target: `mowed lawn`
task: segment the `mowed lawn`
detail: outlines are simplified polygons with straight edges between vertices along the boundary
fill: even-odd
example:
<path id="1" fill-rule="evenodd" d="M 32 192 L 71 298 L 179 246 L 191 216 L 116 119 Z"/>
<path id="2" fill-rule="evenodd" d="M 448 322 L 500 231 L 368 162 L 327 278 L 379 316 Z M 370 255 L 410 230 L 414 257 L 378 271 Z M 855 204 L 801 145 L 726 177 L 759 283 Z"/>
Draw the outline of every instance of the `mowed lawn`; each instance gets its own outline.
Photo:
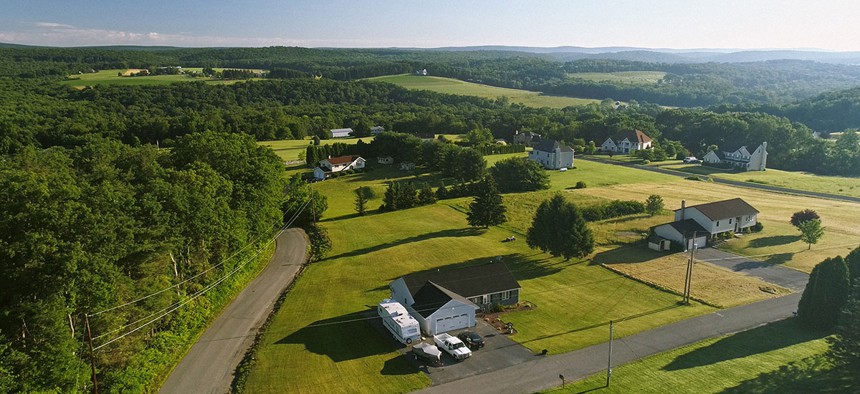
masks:
<path id="1" fill-rule="evenodd" d="M 413 90 L 427 90 L 440 93 L 480 97 L 494 100 L 505 96 L 511 103 L 518 103 L 532 107 L 541 107 L 562 108 L 570 106 L 577 106 L 600 102 L 600 100 L 543 95 L 542 93 L 530 91 L 497 87 L 462 81 L 457 79 L 429 76 L 420 76 L 409 74 L 395 75 L 370 78 L 367 80 L 391 83 Z"/>
<path id="2" fill-rule="evenodd" d="M 606 376 L 602 373 L 548 392 L 557 393 L 650 393 L 661 394 L 669 392 L 698 394 L 728 392 L 740 393 L 753 392 L 771 392 L 774 382 L 761 377 L 781 370 L 784 365 L 823 354 L 828 348 L 825 338 L 797 327 L 791 319 L 771 324 L 733 335 L 708 340 L 649 357 L 633 363 L 613 368 L 610 388 L 605 388 Z M 801 388 L 788 382 L 781 382 L 792 392 L 813 392 L 827 387 L 809 387 Z M 807 380 L 802 375 L 793 378 Z"/>
<path id="3" fill-rule="evenodd" d="M 334 247 L 327 259 L 309 266 L 285 300 L 264 337 L 247 385 L 247 392 L 405 392 L 429 385 L 429 379 L 411 366 L 396 350 L 398 344 L 369 324 L 366 314 L 382 299 L 389 295 L 388 285 L 393 279 L 412 272 L 435 268 L 448 269 L 459 265 L 484 263 L 498 257 L 507 263 L 523 287 L 522 299 L 536 305 L 533 311 L 506 314 L 504 319 L 515 323 L 518 333 L 513 338 L 536 352 L 546 347 L 554 352 L 562 352 L 604 341 L 607 321 L 620 319 L 618 335 L 623 336 L 715 310 L 705 305 L 678 306 L 679 297 L 647 286 L 582 260 L 564 261 L 529 249 L 522 240 L 508 243 L 500 242 L 511 233 L 504 229 L 475 230 L 468 226 L 463 213 L 444 202 L 407 210 L 361 217 L 344 213 L 353 202 L 348 190 L 379 180 L 361 181 L 358 174 L 316 184 L 329 198 L 329 205 L 341 212 L 321 222 L 329 230 Z M 335 194 L 334 189 L 347 190 Z"/>
<path id="4" fill-rule="evenodd" d="M 163 75 L 141 76 L 134 77 L 126 76 L 120 76 L 117 74 L 128 70 L 116 69 L 111 70 L 102 70 L 92 73 L 75 74 L 58 83 L 77 88 L 82 88 L 86 86 L 103 85 L 120 85 L 129 86 L 152 85 L 165 85 L 177 82 L 184 82 L 203 81 L 209 84 L 228 84 L 238 82 L 240 80 L 220 80 L 204 77 L 192 77 L 183 74 L 175 75 Z"/>
<path id="5" fill-rule="evenodd" d="M 659 80 L 663 79 L 666 73 L 661 71 L 623 71 L 621 72 L 610 72 L 604 73 L 594 72 L 568 73 L 567 76 L 573 79 L 581 79 L 596 82 L 604 82 L 631 84 L 646 85 L 656 84 Z"/>
<path id="6" fill-rule="evenodd" d="M 826 176 L 803 172 L 795 172 L 772 169 L 765 171 L 754 171 L 737 173 L 698 165 L 684 164 L 673 164 L 671 165 L 660 165 L 663 167 L 696 174 L 708 175 L 709 177 L 757 183 L 794 189 L 855 197 L 860 197 L 860 178 L 852 177 Z"/>
<path id="7" fill-rule="evenodd" d="M 304 160 L 304 155 L 308 146 L 313 142 L 310 138 L 299 140 L 280 140 L 262 141 L 258 142 L 259 145 L 271 148 L 283 161 L 287 162 L 291 161 Z M 330 145 L 336 143 L 355 144 L 360 140 L 366 143 L 370 143 L 374 137 L 367 137 L 363 138 L 345 138 L 321 140 L 320 145 Z"/>
<path id="8" fill-rule="evenodd" d="M 676 178 L 669 182 L 613 185 L 608 187 L 580 189 L 574 192 L 596 197 L 643 201 L 650 193 L 662 196 L 667 210 L 679 209 L 681 200 L 686 200 L 687 206 L 737 197 L 742 198 L 760 211 L 758 217 L 765 227 L 761 233 L 745 234 L 739 238 L 728 241 L 721 247 L 738 254 L 754 257 L 769 263 L 780 264 L 806 272 L 826 258 L 846 254 L 860 245 L 860 228 L 856 225 L 860 220 L 860 204 L 813 198 L 741 188 L 707 182 L 692 181 Z M 789 224 L 790 217 L 795 212 L 806 208 L 815 210 L 822 218 L 825 233 L 821 240 L 809 250 L 807 245 L 800 241 L 799 231 Z"/>

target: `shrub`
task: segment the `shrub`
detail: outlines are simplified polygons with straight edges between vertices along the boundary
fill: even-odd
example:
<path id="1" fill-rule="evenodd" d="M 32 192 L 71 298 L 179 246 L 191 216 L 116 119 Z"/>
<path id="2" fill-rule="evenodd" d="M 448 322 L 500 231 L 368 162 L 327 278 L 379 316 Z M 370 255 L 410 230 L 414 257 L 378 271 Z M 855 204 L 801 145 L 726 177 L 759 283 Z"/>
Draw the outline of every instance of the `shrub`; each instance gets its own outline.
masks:
<path id="1" fill-rule="evenodd" d="M 751 231 L 754 232 L 759 232 L 763 230 L 764 227 L 762 223 L 763 222 L 757 221 L 757 223 L 751 227 Z"/>
<path id="2" fill-rule="evenodd" d="M 648 159 L 644 160 L 643 160 L 641 164 L 646 165 L 650 164 L 650 160 L 646 160 Z"/>
<path id="3" fill-rule="evenodd" d="M 583 189 L 587 187 L 586 183 L 583 181 L 578 181 L 575 186 L 574 188 L 577 189 Z"/>

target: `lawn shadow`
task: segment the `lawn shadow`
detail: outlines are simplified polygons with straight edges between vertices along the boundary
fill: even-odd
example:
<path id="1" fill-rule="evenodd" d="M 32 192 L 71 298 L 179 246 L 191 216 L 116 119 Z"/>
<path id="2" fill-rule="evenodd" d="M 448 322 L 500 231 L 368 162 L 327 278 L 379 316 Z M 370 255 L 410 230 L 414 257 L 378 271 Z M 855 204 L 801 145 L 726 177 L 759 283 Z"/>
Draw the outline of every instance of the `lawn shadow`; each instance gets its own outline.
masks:
<path id="1" fill-rule="evenodd" d="M 794 253 L 779 253 L 781 254 L 776 254 L 768 256 L 768 257 L 764 262 L 768 264 L 768 265 L 772 265 L 783 264 L 789 261 L 794 255 Z"/>
<path id="2" fill-rule="evenodd" d="M 719 340 L 711 345 L 680 355 L 662 368 L 662 370 L 672 371 L 710 365 L 725 361 L 742 358 L 753 355 L 767 352 L 824 337 L 827 333 L 815 332 L 801 328 L 795 319 L 786 319 L 732 335 Z"/>
<path id="3" fill-rule="evenodd" d="M 332 260 L 347 257 L 353 257 L 370 253 L 393 247 L 410 243 L 423 241 L 435 238 L 458 237 L 475 236 L 481 234 L 484 230 L 470 227 L 468 228 L 443 230 L 419 235 L 398 240 L 351 251 L 346 253 L 329 257 L 324 260 Z"/>
<path id="4" fill-rule="evenodd" d="M 399 355 L 387 360 L 386 360 L 379 374 L 390 376 L 403 375 L 410 375 L 416 373 L 416 366 L 410 362 L 407 356 Z"/>
<path id="5" fill-rule="evenodd" d="M 787 365 L 780 366 L 778 370 L 760 374 L 756 377 L 742 382 L 736 386 L 725 389 L 722 393 L 736 394 L 751 393 L 812 393 L 816 392 L 849 393 L 856 389 L 855 377 L 846 371 L 831 367 L 823 355 L 809 357 L 791 362 Z"/>
<path id="6" fill-rule="evenodd" d="M 392 338 L 382 325 L 375 308 L 363 310 L 331 318 L 316 321 L 278 340 L 275 344 L 297 344 L 304 345 L 307 351 L 316 354 L 328 356 L 334 363 L 388 353 L 392 351 L 392 346 L 404 346 Z M 385 331 L 382 333 L 376 332 L 380 330 Z"/>
<path id="7" fill-rule="evenodd" d="M 623 263 L 643 263 L 669 255 L 669 253 L 655 251 L 646 248 L 639 243 L 635 246 L 624 246 L 600 252 L 593 256 L 589 265 L 598 265 L 605 264 L 609 265 Z"/>
<path id="8" fill-rule="evenodd" d="M 436 272 L 460 269 L 466 267 L 474 266 L 497 262 L 504 262 L 509 270 L 517 280 L 525 280 L 553 274 L 560 271 L 565 267 L 570 265 L 579 264 L 578 260 L 573 260 L 566 262 L 547 257 L 535 260 L 535 256 L 542 256 L 541 252 L 530 256 L 519 253 L 515 253 L 493 257 L 484 257 L 467 260 L 428 270 L 414 272 L 413 274 L 421 275 L 430 272 Z M 382 290 L 389 287 L 387 285 L 381 286 L 371 290 Z M 389 282 L 396 280 L 401 276 L 388 278 Z"/>
<path id="9" fill-rule="evenodd" d="M 758 248 L 763 247 L 776 246 L 783 245 L 795 242 L 801 239 L 799 235 L 780 235 L 778 236 L 772 236 L 766 237 L 750 240 L 749 246 Z"/>

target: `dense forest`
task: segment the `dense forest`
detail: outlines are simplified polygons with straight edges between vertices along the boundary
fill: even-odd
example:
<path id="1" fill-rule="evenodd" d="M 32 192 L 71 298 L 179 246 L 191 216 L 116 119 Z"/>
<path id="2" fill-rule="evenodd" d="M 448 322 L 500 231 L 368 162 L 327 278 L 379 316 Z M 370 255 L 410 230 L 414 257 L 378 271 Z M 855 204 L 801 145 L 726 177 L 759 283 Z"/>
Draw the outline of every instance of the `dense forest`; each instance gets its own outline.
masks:
<path id="1" fill-rule="evenodd" d="M 300 180 L 284 180 L 282 163 L 269 149 L 257 147 L 256 140 L 326 138 L 330 128 L 351 127 L 362 134 L 377 125 L 405 134 L 464 134 L 478 130 L 509 140 L 516 131 L 530 131 L 570 143 L 580 152 L 621 131 L 644 130 L 668 156 L 704 154 L 709 148 L 769 143 L 769 167 L 853 176 L 860 176 L 860 137 L 850 130 L 833 141 L 812 138 L 812 128 L 839 131 L 860 125 L 858 89 L 824 93 L 840 83 L 843 88 L 856 82 L 856 71 L 848 66 L 819 66 L 804 62 L 680 65 L 587 60 L 564 63 L 540 56 L 511 52 L 457 52 L 397 50 L 335 50 L 292 48 L 182 49 L 108 49 L 0 48 L 0 277 L 0 392 L 39 391 L 80 392 L 90 377 L 82 333 L 87 313 L 95 335 L 100 379 L 106 392 L 144 391 L 175 361 L 173 353 L 187 344 L 243 280 L 251 274 L 260 249 L 310 193 Z M 596 84 L 591 96 L 639 101 L 616 107 L 613 102 L 561 109 L 533 108 L 498 100 L 407 90 L 393 85 L 355 79 L 429 68 L 433 73 L 502 86 L 525 88 L 582 96 L 586 84 Z M 229 84 L 181 83 L 159 86 L 96 86 L 78 90 L 57 84 L 66 74 L 100 69 L 172 66 L 266 68 L 280 77 Z M 664 81 L 636 94 L 638 86 L 571 80 L 570 72 L 666 71 Z M 427 144 L 426 157 L 442 156 L 433 152 L 493 153 L 493 149 L 459 150 L 438 141 Z M 674 94 L 684 107 L 723 104 L 712 109 L 659 107 Z M 164 311 L 187 303 L 193 305 L 152 321 Z M 144 330 L 128 331 L 151 320 Z M 446 170 L 439 163 L 428 170 Z"/>

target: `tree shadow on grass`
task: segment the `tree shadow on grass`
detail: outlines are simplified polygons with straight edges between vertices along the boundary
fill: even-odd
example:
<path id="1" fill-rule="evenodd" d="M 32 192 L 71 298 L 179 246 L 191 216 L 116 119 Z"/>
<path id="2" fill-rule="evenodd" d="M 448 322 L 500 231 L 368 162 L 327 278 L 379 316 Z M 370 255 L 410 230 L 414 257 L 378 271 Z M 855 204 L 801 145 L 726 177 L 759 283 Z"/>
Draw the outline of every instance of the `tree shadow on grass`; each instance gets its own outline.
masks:
<path id="1" fill-rule="evenodd" d="M 680 370 L 702 366 L 710 365 L 729 360 L 737 359 L 786 347 L 824 337 L 826 333 L 812 331 L 801 328 L 794 319 L 786 319 L 726 337 L 710 345 L 676 357 L 673 361 L 666 365 L 661 369 L 668 371 Z"/>
<path id="2" fill-rule="evenodd" d="M 307 351 L 316 354 L 328 356 L 333 362 L 338 362 L 356 359 L 388 353 L 392 351 L 392 346 L 402 346 L 391 337 L 390 333 L 379 331 L 384 329 L 374 309 L 368 309 L 314 322 L 280 339 L 276 344 L 297 344 L 304 345 Z"/>
<path id="3" fill-rule="evenodd" d="M 764 262 L 771 265 L 783 264 L 789 261 L 794 255 L 794 253 L 779 253 L 781 254 L 776 254 L 768 256 L 768 258 Z"/>
<path id="4" fill-rule="evenodd" d="M 780 235 L 778 236 L 772 236 L 755 239 L 749 241 L 749 246 L 758 248 L 762 247 L 766 247 L 783 245 L 795 242 L 800 240 L 800 236 L 796 235 Z"/>
<path id="5" fill-rule="evenodd" d="M 856 392 L 857 386 L 856 377 L 846 371 L 838 369 L 833 369 L 824 356 L 818 355 L 791 362 L 787 365 L 780 366 L 778 370 L 760 374 L 755 378 L 741 382 L 739 385 L 726 389 L 722 393 L 734 394 L 757 393 L 843 393 Z"/>
<path id="6" fill-rule="evenodd" d="M 432 272 L 454 270 L 467 267 L 498 262 L 503 262 L 518 281 L 531 279 L 544 276 L 550 275 L 560 271 L 567 266 L 578 264 L 580 260 L 562 261 L 550 257 L 541 253 L 536 253 L 533 255 L 527 255 L 519 253 L 515 253 L 493 257 L 484 257 L 471 259 L 448 265 L 427 270 L 414 272 L 414 274 L 420 275 Z M 381 290 L 388 288 L 388 284 L 384 286 L 380 286 L 370 290 Z M 389 283 L 400 277 L 393 277 L 388 279 Z"/>
<path id="7" fill-rule="evenodd" d="M 654 251 L 638 244 L 633 246 L 624 246 L 600 252 L 594 255 L 589 265 L 629 263 L 642 263 L 666 256 L 669 253 Z"/>
<path id="8" fill-rule="evenodd" d="M 480 234 L 483 230 L 471 228 L 453 229 L 445 230 L 423 234 L 416 236 L 401 239 L 390 242 L 355 250 L 326 258 L 326 260 L 331 260 L 348 257 L 353 257 L 370 253 L 401 245 L 437 238 L 475 236 Z"/>

